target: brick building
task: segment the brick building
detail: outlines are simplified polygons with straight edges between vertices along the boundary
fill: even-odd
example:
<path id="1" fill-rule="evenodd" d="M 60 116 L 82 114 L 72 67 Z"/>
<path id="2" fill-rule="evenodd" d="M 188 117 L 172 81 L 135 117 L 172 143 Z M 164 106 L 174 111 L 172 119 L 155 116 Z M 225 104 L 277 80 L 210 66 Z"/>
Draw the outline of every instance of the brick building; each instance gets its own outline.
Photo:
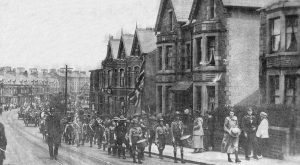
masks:
<path id="1" fill-rule="evenodd" d="M 300 35 L 298 32 L 300 29 L 299 23 L 300 1 L 289 0 L 287 1 L 279 1 L 276 3 L 269 5 L 261 10 L 260 48 L 260 55 L 261 69 L 260 71 L 262 102 L 269 104 L 284 104 L 299 107 L 300 105 L 300 41 L 299 43 Z"/>

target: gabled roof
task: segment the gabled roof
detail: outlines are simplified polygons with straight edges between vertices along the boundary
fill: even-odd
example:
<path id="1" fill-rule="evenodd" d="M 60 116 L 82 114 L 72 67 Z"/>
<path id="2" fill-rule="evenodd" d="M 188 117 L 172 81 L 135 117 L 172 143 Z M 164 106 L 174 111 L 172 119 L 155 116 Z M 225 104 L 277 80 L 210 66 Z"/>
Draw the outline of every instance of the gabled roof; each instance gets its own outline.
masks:
<path id="1" fill-rule="evenodd" d="M 109 41 L 109 45 L 111 49 L 111 54 L 113 59 L 116 59 L 118 55 L 120 40 L 121 39 L 110 39 Z"/>
<path id="2" fill-rule="evenodd" d="M 279 0 L 221 0 L 223 3 L 224 7 L 235 7 L 252 8 L 256 8 L 258 9 L 263 7 L 270 3 L 274 2 Z M 193 19 L 193 18 L 197 12 L 196 10 L 199 8 L 198 6 L 201 0 L 194 0 L 189 17 L 190 20 Z"/>
<path id="3" fill-rule="evenodd" d="M 157 39 L 155 33 L 153 29 L 145 29 L 137 28 L 135 32 L 135 36 L 137 40 L 139 45 L 140 45 L 141 53 L 148 53 L 156 49 L 156 43 Z M 134 51 L 134 45 L 132 45 L 132 50 L 130 51 Z"/>
<path id="4" fill-rule="evenodd" d="M 120 41 L 118 50 L 119 50 L 118 54 L 122 53 L 120 49 L 120 47 L 122 43 L 125 50 L 125 55 L 126 57 L 130 56 L 132 46 L 133 42 L 133 40 L 134 36 L 131 34 L 122 34 L 121 37 L 121 41 Z"/>
<path id="5" fill-rule="evenodd" d="M 222 0 L 225 7 L 226 6 L 242 7 L 246 7 L 259 8 L 263 7 L 268 4 L 275 1 L 279 1 L 277 0 Z"/>
<path id="6" fill-rule="evenodd" d="M 194 0 L 169 0 L 171 2 L 172 8 L 173 8 L 176 19 L 179 22 L 186 22 L 188 21 L 190 12 L 192 7 L 193 1 Z M 164 6 L 168 0 L 162 0 L 161 0 L 159 9 L 158 14 L 156 21 L 155 31 L 156 30 L 157 32 L 158 26 L 158 25 L 160 21 L 164 7 Z"/>
<path id="7" fill-rule="evenodd" d="M 278 0 L 269 0 L 269 3 L 265 5 L 262 9 L 262 10 L 266 9 L 264 10 L 271 10 L 279 8 L 295 7 L 300 7 L 300 1 L 298 0 L 284 0 L 286 1 Z"/>

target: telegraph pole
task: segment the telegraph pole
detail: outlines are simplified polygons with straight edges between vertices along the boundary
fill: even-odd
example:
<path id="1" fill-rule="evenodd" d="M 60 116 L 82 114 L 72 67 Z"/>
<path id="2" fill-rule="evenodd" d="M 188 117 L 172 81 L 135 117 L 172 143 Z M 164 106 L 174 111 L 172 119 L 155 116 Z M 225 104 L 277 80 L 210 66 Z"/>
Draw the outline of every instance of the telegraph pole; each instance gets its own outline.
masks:
<path id="1" fill-rule="evenodd" d="M 61 69 L 65 69 L 65 114 L 66 114 L 68 106 L 67 107 L 68 101 L 68 93 L 67 95 L 68 89 L 67 91 L 68 84 L 67 86 L 68 80 L 67 81 L 68 74 L 68 70 L 74 69 L 72 68 L 68 68 L 68 65 L 65 65 L 65 68 L 61 68 Z"/>

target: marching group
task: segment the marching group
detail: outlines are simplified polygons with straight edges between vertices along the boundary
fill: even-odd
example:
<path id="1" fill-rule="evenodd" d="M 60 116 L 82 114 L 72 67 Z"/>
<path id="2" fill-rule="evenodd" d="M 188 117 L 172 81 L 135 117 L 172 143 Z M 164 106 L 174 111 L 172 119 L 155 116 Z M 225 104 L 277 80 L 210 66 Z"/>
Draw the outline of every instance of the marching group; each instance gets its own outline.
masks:
<path id="1" fill-rule="evenodd" d="M 149 144 L 149 157 L 151 157 L 151 148 L 152 144 L 156 144 L 159 152 L 159 158 L 163 160 L 163 151 L 166 144 L 167 136 L 170 134 L 173 140 L 174 152 L 174 162 L 178 163 L 177 154 L 177 147 L 181 148 L 180 149 L 181 162 L 184 163 L 183 154 L 183 141 L 189 137 L 182 140 L 184 128 L 183 123 L 180 118 L 180 113 L 176 112 L 176 118 L 172 123 L 170 128 L 164 121 L 163 117 L 151 117 L 151 119 L 137 114 L 129 119 L 125 118 L 123 115 L 111 118 L 92 115 L 83 115 L 77 112 L 73 118 L 70 114 L 64 119 L 60 120 L 59 115 L 55 113 L 55 109 L 51 108 L 49 112 L 43 114 L 45 119 L 45 128 L 43 132 L 45 135 L 49 148 L 50 159 L 57 159 L 58 151 L 61 141 L 63 141 L 69 145 L 75 145 L 79 147 L 84 145 L 88 142 L 91 148 L 96 143 L 98 148 L 108 152 L 108 155 L 118 156 L 120 158 L 126 159 L 126 153 L 128 152 L 134 163 L 139 163 L 141 164 L 144 159 L 144 153 L 145 149 Z"/>
<path id="2" fill-rule="evenodd" d="M 206 129 L 203 124 L 204 120 L 199 111 L 196 111 L 192 136 L 184 134 L 186 127 L 183 123 L 180 112 L 176 112 L 175 117 L 170 126 L 165 122 L 162 116 L 152 117 L 147 117 L 137 114 L 127 120 L 123 115 L 111 118 L 92 115 L 81 115 L 78 113 L 73 117 L 68 115 L 66 119 L 59 120 L 58 116 L 54 115 L 55 110 L 52 108 L 46 118 L 45 123 L 45 131 L 49 148 L 51 159 L 57 159 L 58 149 L 61 140 L 64 140 L 67 145 L 76 145 L 78 148 L 88 142 L 91 148 L 95 143 L 99 149 L 107 150 L 108 154 L 121 158 L 126 159 L 126 153 L 128 152 L 134 163 L 141 163 L 144 158 L 144 150 L 148 146 L 148 153 L 150 158 L 152 144 L 156 144 L 159 152 L 159 158 L 163 160 L 163 153 L 168 137 L 172 139 L 174 158 L 174 163 L 180 161 L 185 164 L 184 155 L 184 144 L 190 139 L 192 139 L 192 148 L 195 148 L 194 152 L 201 152 L 205 150 L 204 143 L 209 143 L 209 150 L 211 150 L 213 138 L 207 134 L 204 142 L 204 134 Z M 233 110 L 230 111 L 229 116 L 225 118 L 224 127 L 224 136 L 222 142 L 221 151 L 227 153 L 228 157 L 228 162 L 233 162 L 230 155 L 234 154 L 236 163 L 242 162 L 238 156 L 240 134 L 245 138 L 244 147 L 246 160 L 250 160 L 251 151 L 253 151 L 253 158 L 259 160 L 262 156 L 262 151 L 263 153 L 269 136 L 268 132 L 269 126 L 266 112 L 260 112 L 260 120 L 253 114 L 253 110 L 249 108 L 246 115 L 242 118 L 242 122 L 239 126 L 238 119 L 234 114 Z M 207 113 L 206 119 L 212 118 L 211 114 Z M 180 158 L 177 158 L 177 151 L 180 150 Z"/>

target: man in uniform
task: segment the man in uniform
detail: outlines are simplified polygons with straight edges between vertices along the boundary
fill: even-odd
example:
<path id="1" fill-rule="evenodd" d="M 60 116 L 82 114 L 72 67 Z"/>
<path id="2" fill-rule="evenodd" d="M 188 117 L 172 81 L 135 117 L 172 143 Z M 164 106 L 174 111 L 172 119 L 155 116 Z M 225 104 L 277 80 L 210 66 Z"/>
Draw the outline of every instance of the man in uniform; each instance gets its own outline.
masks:
<path id="1" fill-rule="evenodd" d="M 54 159 L 57 160 L 58 152 L 58 148 L 60 144 L 61 136 L 61 129 L 60 120 L 57 114 L 54 114 L 55 112 L 54 108 L 52 108 L 51 107 L 50 112 L 46 119 L 46 123 L 47 141 L 49 149 L 50 159 Z"/>
<path id="2" fill-rule="evenodd" d="M 112 152 L 114 157 L 116 154 L 116 145 L 115 147 L 116 136 L 115 131 L 116 125 L 115 121 L 116 121 L 116 118 L 114 118 L 114 120 L 112 120 L 109 127 L 108 128 L 108 141 L 107 139 L 108 145 L 108 154 L 110 155 Z"/>
<path id="3" fill-rule="evenodd" d="M 180 148 L 181 156 L 181 162 L 184 163 L 185 163 L 184 159 L 183 158 L 183 144 L 181 140 L 179 139 L 182 137 L 184 129 L 183 127 L 183 123 L 180 119 L 180 112 L 177 111 L 175 115 L 175 122 L 174 120 L 171 124 L 171 134 L 174 150 L 174 163 L 178 163 L 177 158 L 177 146 L 181 147 Z"/>
<path id="4" fill-rule="evenodd" d="M 247 111 L 247 115 L 242 118 L 242 129 L 244 133 L 245 139 L 246 137 L 245 152 L 245 156 L 246 160 L 250 160 L 250 158 L 249 156 L 251 152 L 251 147 L 253 150 L 253 157 L 254 159 L 258 159 L 256 152 L 256 133 L 258 122 L 257 118 L 252 114 L 253 112 L 252 108 L 249 108 Z"/>
<path id="5" fill-rule="evenodd" d="M 164 122 L 163 118 L 159 118 L 158 120 L 159 124 L 156 128 L 155 133 L 155 142 L 158 148 L 159 154 L 159 158 L 162 159 L 163 159 L 163 151 L 165 147 L 166 141 L 166 137 L 168 133 L 168 131 L 166 127 L 163 122 Z"/>
<path id="6" fill-rule="evenodd" d="M 122 115 L 121 115 L 117 126 L 116 127 L 116 143 L 118 150 L 118 157 L 120 158 L 122 154 L 124 160 L 125 158 L 126 160 L 125 151 L 125 144 L 126 142 L 125 137 L 127 129 L 126 126 L 126 121 L 127 119 Z"/>
<path id="7" fill-rule="evenodd" d="M 148 124 L 149 122 L 148 139 L 149 145 L 148 149 L 149 157 L 151 157 L 151 151 L 152 145 L 155 141 L 156 133 L 156 128 L 158 124 L 157 125 L 157 121 L 154 116 L 151 116 L 149 119 L 149 120 Z"/>
<path id="8" fill-rule="evenodd" d="M 132 149 L 133 162 L 136 163 L 136 158 L 135 156 L 137 151 L 137 153 L 138 163 L 140 164 L 142 163 L 141 159 L 142 157 L 141 148 L 137 146 L 139 145 L 137 143 L 140 139 L 141 141 L 142 133 L 142 129 L 138 122 L 138 118 L 136 117 L 134 117 L 133 121 L 133 125 L 129 132 L 129 143 Z"/>
<path id="9" fill-rule="evenodd" d="M 95 133 L 95 137 L 94 137 L 97 142 L 98 148 L 98 149 L 102 149 L 101 148 L 103 137 L 104 131 L 105 129 L 101 120 L 100 117 L 97 117 L 94 123 L 93 124 L 92 128 L 94 129 Z"/>
<path id="10" fill-rule="evenodd" d="M 87 127 L 87 134 L 86 138 L 89 140 L 86 140 L 90 143 L 90 147 L 92 147 L 93 143 L 93 139 L 94 137 L 95 131 L 93 127 L 95 122 L 96 122 L 94 118 L 93 118 L 88 122 Z"/>
<path id="11" fill-rule="evenodd" d="M 3 165 L 3 162 L 5 158 L 5 153 L 7 144 L 7 140 L 5 134 L 5 130 L 4 126 L 0 121 L 0 165 Z"/>

